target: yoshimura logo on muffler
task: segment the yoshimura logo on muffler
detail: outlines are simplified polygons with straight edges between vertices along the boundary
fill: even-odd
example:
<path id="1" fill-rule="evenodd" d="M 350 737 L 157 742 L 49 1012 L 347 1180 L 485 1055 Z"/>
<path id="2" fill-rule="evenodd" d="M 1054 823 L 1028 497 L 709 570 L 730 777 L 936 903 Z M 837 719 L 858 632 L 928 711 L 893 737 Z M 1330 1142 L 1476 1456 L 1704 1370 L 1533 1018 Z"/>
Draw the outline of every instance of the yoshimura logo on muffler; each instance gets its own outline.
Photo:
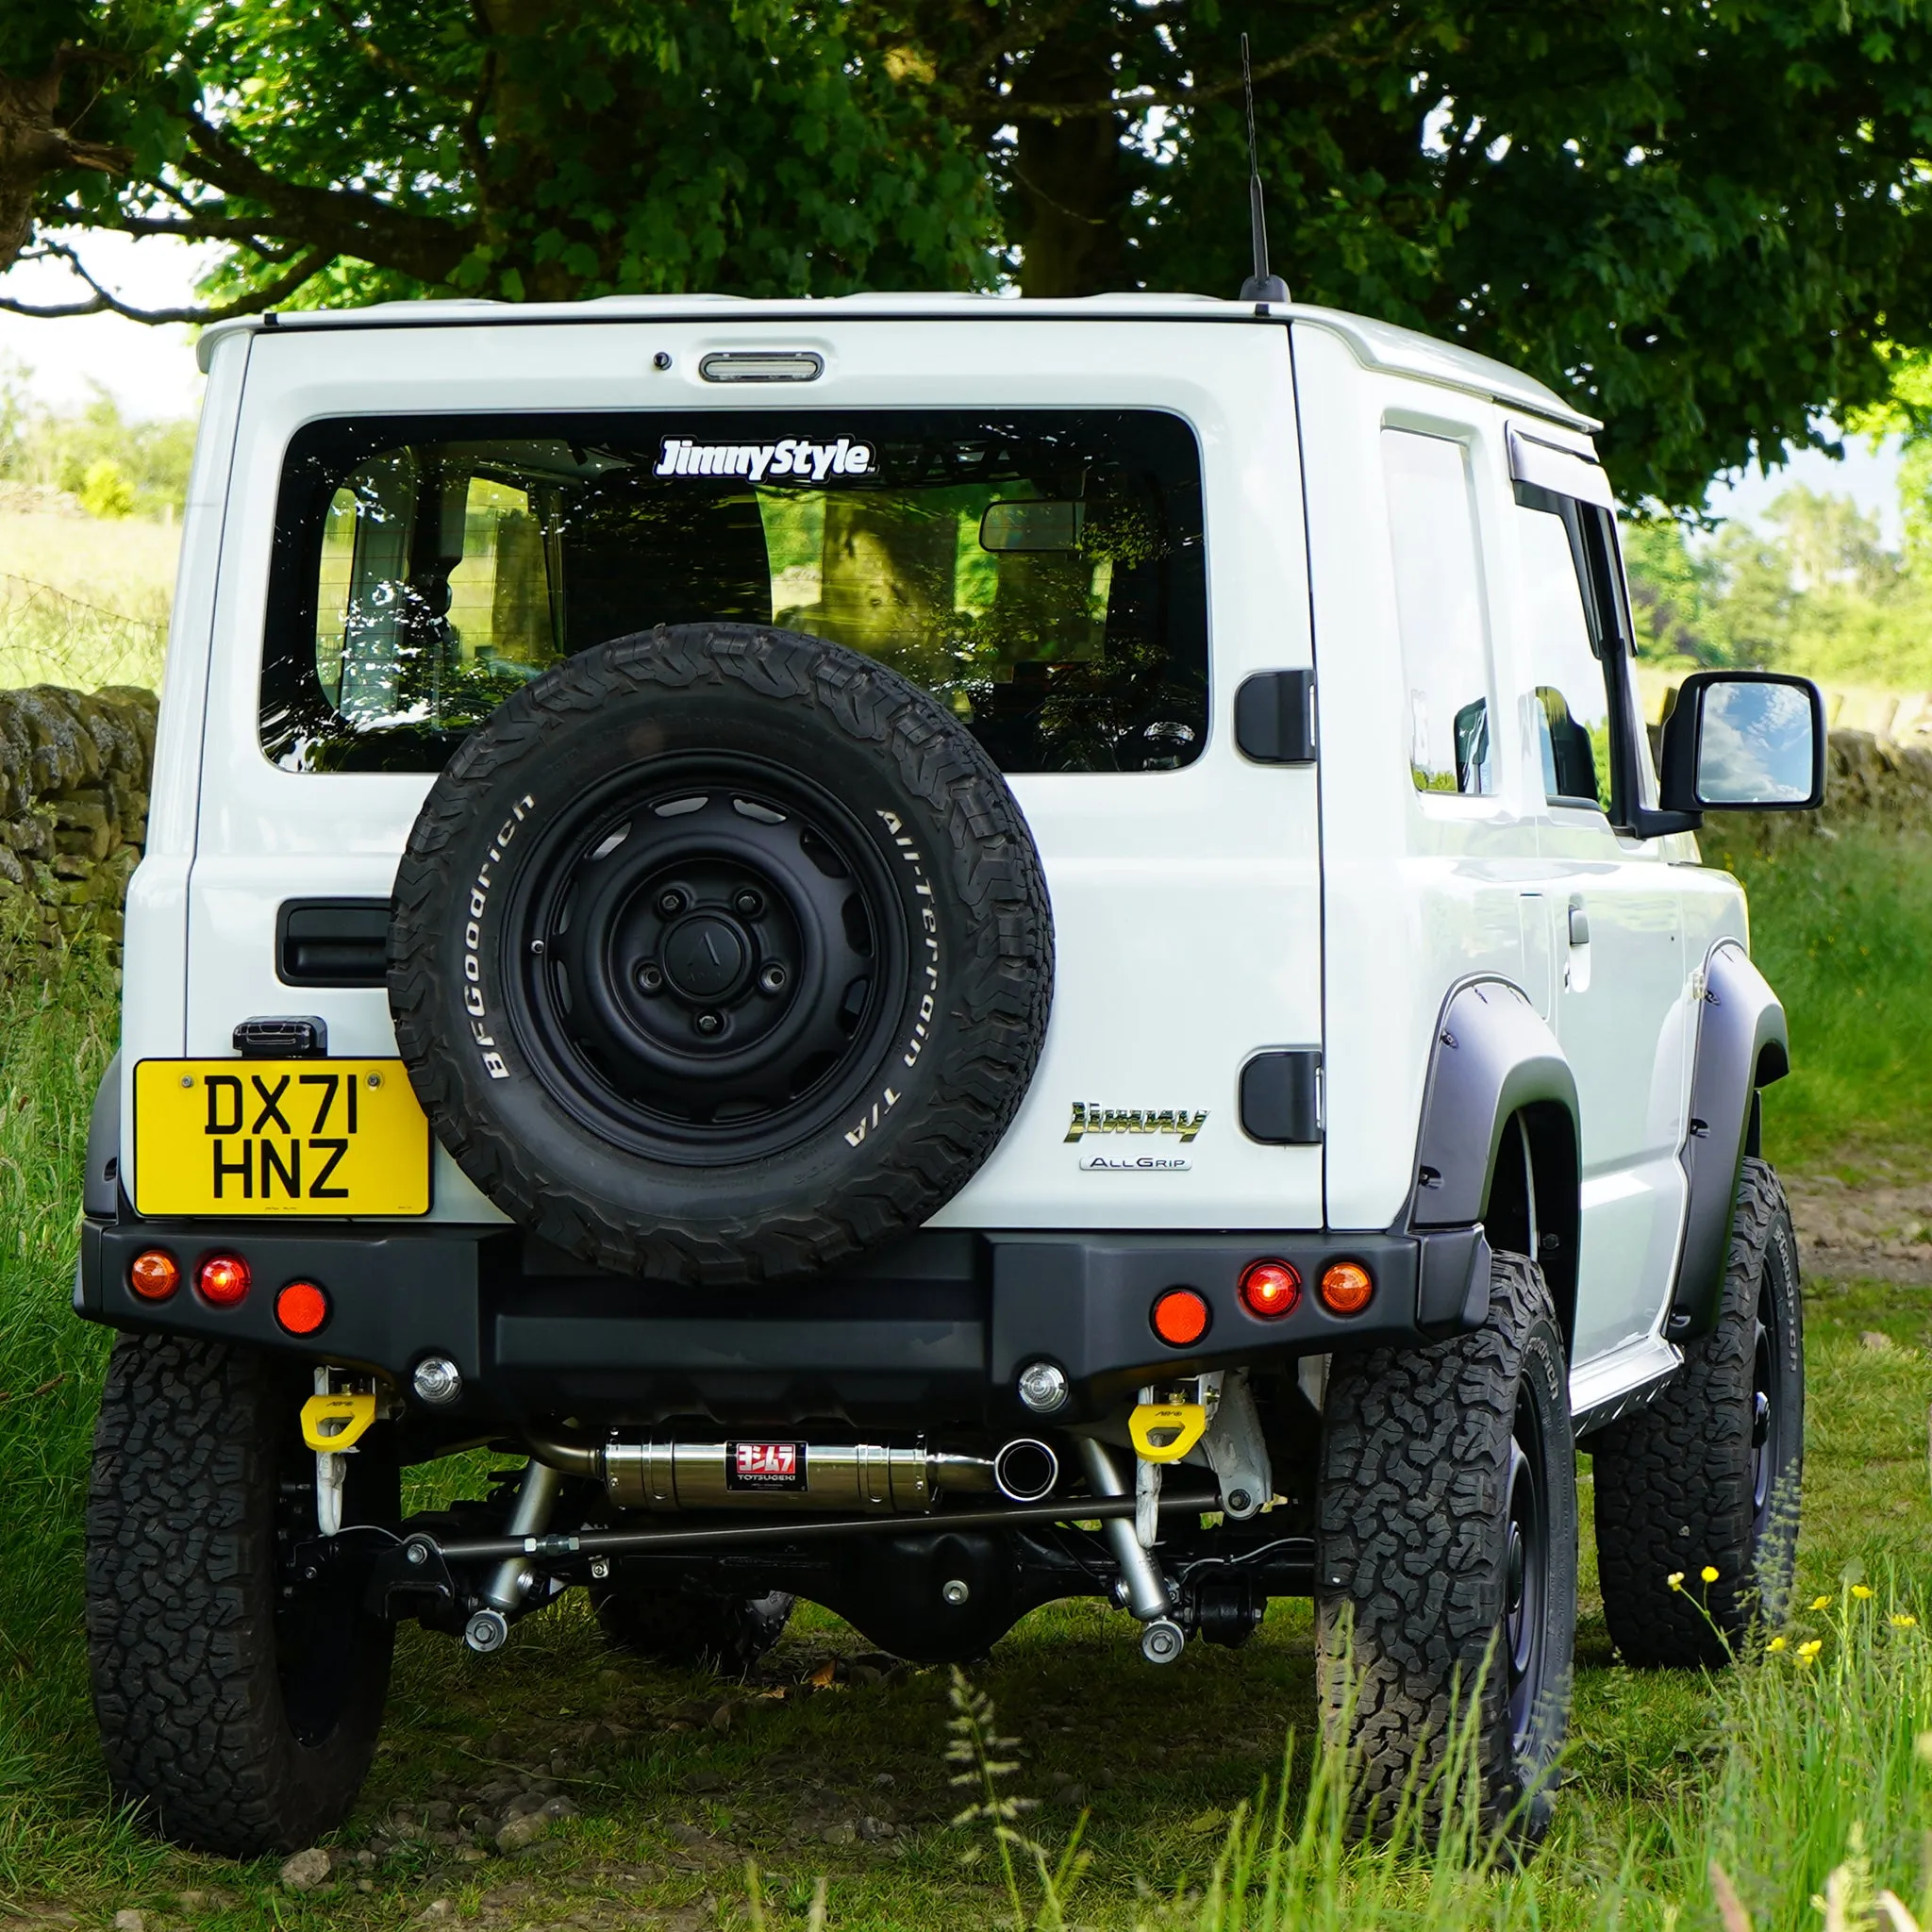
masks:
<path id="1" fill-rule="evenodd" d="M 754 483 L 776 477 L 793 477 L 802 482 L 822 483 L 830 475 L 852 476 L 869 475 L 875 467 L 875 452 L 869 443 L 841 436 L 835 441 L 822 443 L 791 437 L 762 444 L 701 443 L 686 439 L 663 438 L 654 474 L 658 476 L 742 476 Z"/>

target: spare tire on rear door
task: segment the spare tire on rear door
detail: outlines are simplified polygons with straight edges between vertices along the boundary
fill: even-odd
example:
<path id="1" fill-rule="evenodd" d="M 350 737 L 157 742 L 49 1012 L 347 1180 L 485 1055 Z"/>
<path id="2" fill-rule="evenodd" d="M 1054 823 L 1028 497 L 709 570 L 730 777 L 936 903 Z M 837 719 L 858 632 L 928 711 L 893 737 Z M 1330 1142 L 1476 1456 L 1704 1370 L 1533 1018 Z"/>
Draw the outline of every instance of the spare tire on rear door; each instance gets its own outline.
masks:
<path id="1" fill-rule="evenodd" d="M 464 1171 L 513 1221 L 588 1262 L 657 1279 L 722 1285 L 792 1277 L 852 1259 L 920 1225 L 960 1189 L 995 1146 L 1027 1089 L 1045 1028 L 1052 979 L 1052 922 L 1038 853 L 1002 776 L 959 721 L 897 674 L 829 641 L 774 629 L 720 625 L 662 627 L 575 656 L 511 698 L 468 740 L 430 791 L 397 872 L 388 984 L 399 1047 L 434 1129 Z"/>

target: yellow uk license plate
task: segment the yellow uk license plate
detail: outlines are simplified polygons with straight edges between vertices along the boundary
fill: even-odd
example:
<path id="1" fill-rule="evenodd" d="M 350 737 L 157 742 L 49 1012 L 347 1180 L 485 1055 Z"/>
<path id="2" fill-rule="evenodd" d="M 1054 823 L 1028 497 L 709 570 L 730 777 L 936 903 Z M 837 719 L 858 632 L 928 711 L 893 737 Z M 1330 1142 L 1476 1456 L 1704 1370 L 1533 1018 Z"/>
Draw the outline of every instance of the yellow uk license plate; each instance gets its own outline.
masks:
<path id="1" fill-rule="evenodd" d="M 229 1059 L 142 1061 L 135 1069 L 135 1206 L 142 1216 L 421 1215 L 429 1209 L 429 1127 L 398 1059 Z"/>

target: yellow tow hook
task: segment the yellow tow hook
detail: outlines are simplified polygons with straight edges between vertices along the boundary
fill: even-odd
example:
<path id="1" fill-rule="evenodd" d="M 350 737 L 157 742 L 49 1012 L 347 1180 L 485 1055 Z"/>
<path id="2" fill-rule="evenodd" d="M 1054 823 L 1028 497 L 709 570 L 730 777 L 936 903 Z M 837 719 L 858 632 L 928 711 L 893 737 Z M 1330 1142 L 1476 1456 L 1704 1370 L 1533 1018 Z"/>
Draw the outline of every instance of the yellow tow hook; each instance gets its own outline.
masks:
<path id="1" fill-rule="evenodd" d="M 377 1406 L 375 1391 L 345 1391 L 312 1394 L 303 1405 L 300 1417 L 304 1443 L 318 1454 L 341 1453 L 353 1447 L 376 1419 Z"/>
<path id="2" fill-rule="evenodd" d="M 1163 1464 L 1180 1461 L 1195 1447 L 1208 1430 L 1208 1417 L 1206 1406 L 1197 1402 L 1141 1402 L 1131 1413 L 1128 1424 L 1129 1435 L 1138 1456 L 1146 1462 Z"/>

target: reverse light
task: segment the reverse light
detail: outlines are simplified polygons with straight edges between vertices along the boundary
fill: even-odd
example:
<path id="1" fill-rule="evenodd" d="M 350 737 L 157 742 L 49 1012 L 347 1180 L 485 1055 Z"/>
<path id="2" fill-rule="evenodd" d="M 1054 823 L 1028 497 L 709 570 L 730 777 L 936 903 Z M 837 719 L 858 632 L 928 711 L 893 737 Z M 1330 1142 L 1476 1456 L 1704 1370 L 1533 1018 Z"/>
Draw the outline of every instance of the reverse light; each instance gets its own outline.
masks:
<path id="1" fill-rule="evenodd" d="M 1153 1305 L 1151 1319 L 1155 1333 L 1165 1342 L 1174 1347 L 1187 1347 L 1196 1342 L 1208 1332 L 1211 1313 L 1205 1298 L 1192 1289 L 1177 1288 L 1163 1292 Z"/>
<path id="2" fill-rule="evenodd" d="M 251 1274 L 248 1264 L 241 1256 L 219 1252 L 203 1258 L 197 1273 L 197 1284 L 201 1296 L 215 1307 L 232 1307 L 241 1303 L 248 1292 L 251 1283 Z"/>
<path id="3" fill-rule="evenodd" d="M 1301 1293 L 1301 1278 L 1293 1264 L 1281 1259 L 1265 1258 L 1253 1261 L 1242 1271 L 1238 1289 L 1241 1300 L 1251 1314 L 1263 1319 L 1277 1319 L 1291 1313 L 1298 1305 Z"/>
<path id="4" fill-rule="evenodd" d="M 1351 1317 L 1367 1306 L 1374 1293 L 1374 1279 L 1362 1264 L 1349 1259 L 1329 1264 L 1324 1271 L 1318 1288 L 1319 1298 L 1333 1314 Z"/>
<path id="5" fill-rule="evenodd" d="M 131 1291 L 145 1301 L 162 1301 L 172 1296 L 181 1285 L 181 1270 L 175 1257 L 168 1251 L 157 1248 L 144 1251 L 136 1256 L 129 1267 L 128 1279 Z"/>
<path id="6" fill-rule="evenodd" d="M 293 1336 L 304 1337 L 317 1333 L 327 1322 L 331 1309 L 329 1296 L 319 1284 L 307 1280 L 296 1280 L 286 1285 L 277 1293 L 275 1304 L 275 1316 L 279 1325 Z"/>

